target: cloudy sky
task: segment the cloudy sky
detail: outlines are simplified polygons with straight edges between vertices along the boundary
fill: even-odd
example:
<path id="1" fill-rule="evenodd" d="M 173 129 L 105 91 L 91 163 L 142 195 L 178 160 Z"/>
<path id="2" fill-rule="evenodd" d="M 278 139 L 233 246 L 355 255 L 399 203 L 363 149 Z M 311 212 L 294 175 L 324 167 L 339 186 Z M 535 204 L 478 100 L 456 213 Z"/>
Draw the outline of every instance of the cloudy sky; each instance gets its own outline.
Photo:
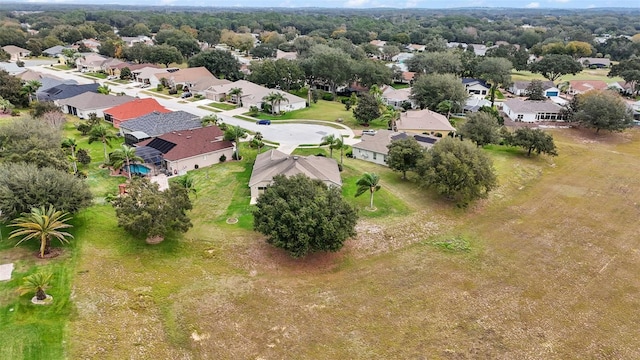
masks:
<path id="1" fill-rule="evenodd" d="M 214 6 L 235 7 L 319 7 L 339 8 L 343 7 L 354 8 L 370 8 L 381 7 L 404 8 L 447 8 L 470 7 L 497 7 L 520 8 L 582 8 L 605 7 L 617 7 L 640 8 L 640 0 L 325 0 L 321 1 L 315 0 L 232 0 L 224 1 L 198 0 L 90 0 L 26 0 L 27 2 L 77 4 L 115 4 L 138 5 Z M 16 2 L 16 0 L 0 0 L 0 3 L 7 2 Z"/>

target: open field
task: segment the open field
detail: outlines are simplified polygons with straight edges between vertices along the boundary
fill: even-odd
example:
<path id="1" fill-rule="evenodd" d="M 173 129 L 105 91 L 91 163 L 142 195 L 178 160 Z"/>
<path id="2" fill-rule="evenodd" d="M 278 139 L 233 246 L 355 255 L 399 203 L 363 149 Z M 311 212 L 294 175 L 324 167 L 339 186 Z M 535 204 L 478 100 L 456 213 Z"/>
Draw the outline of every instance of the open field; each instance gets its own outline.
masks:
<path id="1" fill-rule="evenodd" d="M 570 74 L 561 76 L 558 80 L 554 81 L 556 84 L 562 82 L 573 80 L 601 80 L 606 82 L 623 81 L 623 79 L 619 77 L 606 77 L 610 70 L 611 69 L 586 69 L 575 75 Z M 512 81 L 526 81 L 538 79 L 539 80 L 547 80 L 541 75 L 536 73 L 532 73 L 528 71 L 514 71 L 511 73 L 512 77 Z"/>
<path id="2" fill-rule="evenodd" d="M 527 158 L 519 151 L 498 146 L 486 148 L 499 174 L 500 188 L 465 211 L 381 166 L 344 157 L 343 193 L 361 212 L 357 238 L 348 241 L 343 251 L 295 260 L 266 244 L 262 236 L 251 231 L 252 223 L 247 184 L 256 150 L 241 148 L 244 159 L 193 172 L 198 190 L 191 215 L 195 226 L 184 235 L 171 235 L 160 245 L 150 246 L 119 229 L 112 207 L 98 202 L 74 218 L 73 243 L 60 258 L 44 261 L 33 258 L 34 244 L 13 248 L 4 229 L 0 258 L 18 263 L 12 282 L 0 283 L 0 333 L 13 334 L 0 349 L 0 358 L 97 359 L 288 359 L 629 359 L 640 358 L 637 309 L 640 304 L 638 217 L 640 210 L 640 130 L 612 134 L 570 129 L 553 131 L 561 156 Z M 52 267 L 57 280 L 50 292 L 57 299 L 54 307 L 34 308 L 13 292 L 21 278 L 39 266 Z M 102 144 L 80 141 L 81 147 L 90 148 L 89 182 L 98 201 L 107 192 L 115 192 L 122 178 L 113 178 L 97 167 L 102 160 Z M 369 194 L 354 199 L 355 180 L 365 171 L 380 173 L 382 190 L 375 194 L 376 212 L 365 213 Z M 295 153 L 327 153 L 326 149 L 303 149 Z M 65 129 L 66 136 L 77 136 L 70 122 Z M 227 224 L 228 218 L 238 218 L 237 224 Z"/>

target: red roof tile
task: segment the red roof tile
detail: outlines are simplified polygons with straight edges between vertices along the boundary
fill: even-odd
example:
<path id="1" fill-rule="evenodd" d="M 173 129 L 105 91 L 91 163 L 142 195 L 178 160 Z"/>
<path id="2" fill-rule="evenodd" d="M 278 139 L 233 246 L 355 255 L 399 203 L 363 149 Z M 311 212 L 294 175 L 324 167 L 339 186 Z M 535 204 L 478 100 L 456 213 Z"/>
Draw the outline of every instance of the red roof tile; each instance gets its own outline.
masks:
<path id="1" fill-rule="evenodd" d="M 105 110 L 104 113 L 112 116 L 114 127 L 119 128 L 120 123 L 132 119 L 148 114 L 154 111 L 162 113 L 167 113 L 171 111 L 162 106 L 154 98 L 147 98 L 143 99 L 136 99 L 126 103 Z"/>
<path id="2" fill-rule="evenodd" d="M 224 133 L 218 126 L 209 126 L 207 127 L 173 132 L 164 134 L 157 137 L 177 145 L 164 155 L 165 160 L 174 161 L 208 153 L 228 148 L 233 148 L 233 142 L 222 140 Z M 137 146 L 144 146 L 153 140 L 149 139 L 137 144 Z"/>

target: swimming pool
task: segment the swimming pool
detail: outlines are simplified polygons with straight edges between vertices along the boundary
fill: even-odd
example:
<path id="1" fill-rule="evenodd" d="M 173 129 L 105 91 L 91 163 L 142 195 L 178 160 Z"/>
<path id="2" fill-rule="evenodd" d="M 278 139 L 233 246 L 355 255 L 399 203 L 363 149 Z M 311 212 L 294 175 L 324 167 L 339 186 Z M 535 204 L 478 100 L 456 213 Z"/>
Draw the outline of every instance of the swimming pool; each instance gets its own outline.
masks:
<path id="1" fill-rule="evenodd" d="M 141 175 L 145 176 L 149 174 L 151 170 L 147 167 L 143 165 L 137 164 L 132 164 L 127 168 L 129 169 L 131 174 Z"/>

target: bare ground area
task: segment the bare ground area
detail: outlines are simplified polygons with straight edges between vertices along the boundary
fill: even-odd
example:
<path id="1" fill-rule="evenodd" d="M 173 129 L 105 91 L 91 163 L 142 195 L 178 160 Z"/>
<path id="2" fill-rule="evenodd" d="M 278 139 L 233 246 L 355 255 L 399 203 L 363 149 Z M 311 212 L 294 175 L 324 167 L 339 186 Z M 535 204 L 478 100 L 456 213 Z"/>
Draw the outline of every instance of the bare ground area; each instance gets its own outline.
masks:
<path id="1" fill-rule="evenodd" d="M 460 210 L 409 182 L 388 181 L 388 186 L 413 209 L 409 215 L 359 221 L 358 234 L 340 253 L 316 254 L 304 259 L 293 259 L 266 244 L 260 235 L 216 220 L 226 212 L 235 184 L 219 183 L 214 192 L 198 194 L 194 211 L 199 219 L 192 230 L 179 240 L 169 239 L 154 248 L 143 244 L 125 246 L 117 241 L 134 242 L 117 229 L 115 221 L 92 224 L 92 231 L 104 232 L 104 240 L 82 245 L 73 296 L 77 309 L 69 327 L 70 359 L 434 359 L 640 359 L 639 313 L 640 231 L 640 133 L 636 130 L 623 134 L 594 134 L 586 130 L 567 129 L 554 131 L 560 154 L 557 158 L 528 158 L 508 152 L 491 151 L 500 179 L 500 189 L 468 210 Z M 462 252 L 445 251 L 431 244 L 433 239 L 464 238 L 470 250 Z M 355 168 L 368 171 L 372 165 L 351 161 Z M 384 181 L 400 175 L 380 172 Z M 107 206 L 95 211 L 112 212 Z"/>

